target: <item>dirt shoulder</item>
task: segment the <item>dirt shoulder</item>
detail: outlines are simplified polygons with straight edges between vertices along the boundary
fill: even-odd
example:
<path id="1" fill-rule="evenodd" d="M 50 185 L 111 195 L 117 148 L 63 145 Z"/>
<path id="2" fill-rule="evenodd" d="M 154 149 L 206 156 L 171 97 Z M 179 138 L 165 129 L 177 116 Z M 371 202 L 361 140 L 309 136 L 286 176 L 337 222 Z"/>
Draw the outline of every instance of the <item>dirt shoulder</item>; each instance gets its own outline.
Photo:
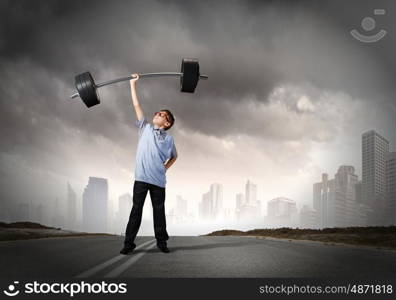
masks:
<path id="1" fill-rule="evenodd" d="M 229 230 L 222 230 L 213 232 L 205 235 L 206 236 L 248 236 L 265 238 L 266 237 L 297 240 L 305 240 L 329 243 L 354 245 L 365 246 L 379 247 L 381 248 L 396 249 L 396 226 L 388 226 L 386 227 L 375 226 L 371 227 L 357 227 L 335 228 L 313 229 L 295 229 L 291 228 L 263 229 L 256 229 L 247 231 Z"/>
<path id="2" fill-rule="evenodd" d="M 0 242 L 3 241 L 21 240 L 30 239 L 44 238 L 57 237 L 67 237 L 90 236 L 112 236 L 111 234 L 103 233 L 90 233 L 66 230 L 59 228 L 50 227 L 36 223 L 30 222 L 26 222 L 6 223 L 0 222 Z"/>

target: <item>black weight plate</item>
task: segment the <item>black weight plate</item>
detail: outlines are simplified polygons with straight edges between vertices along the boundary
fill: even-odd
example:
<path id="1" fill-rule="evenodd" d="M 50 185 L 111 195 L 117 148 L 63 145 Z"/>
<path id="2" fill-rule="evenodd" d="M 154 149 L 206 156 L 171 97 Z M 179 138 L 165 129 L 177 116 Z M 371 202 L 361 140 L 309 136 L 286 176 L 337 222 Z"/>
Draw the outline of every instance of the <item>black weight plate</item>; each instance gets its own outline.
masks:
<path id="1" fill-rule="evenodd" d="M 75 86 L 78 93 L 81 99 L 82 88 L 81 83 L 81 74 L 79 74 L 75 76 Z"/>
<path id="2" fill-rule="evenodd" d="M 86 103 L 87 95 L 85 90 L 84 75 L 86 73 L 81 73 L 83 74 L 80 74 L 75 77 L 76 87 L 77 90 L 82 101 L 88 106 Z"/>
<path id="3" fill-rule="evenodd" d="M 91 107 L 100 103 L 97 93 L 95 84 L 93 79 L 90 73 L 88 72 L 84 72 L 86 73 L 81 74 L 82 80 L 81 79 L 82 89 L 82 99 L 86 105 L 87 107 Z"/>
<path id="4" fill-rule="evenodd" d="M 197 59 L 191 58 L 185 58 L 182 60 L 181 71 L 182 75 L 180 79 L 181 89 L 182 92 L 187 92 L 192 93 L 194 92 L 198 82 L 199 78 L 199 63 Z"/>
<path id="5" fill-rule="evenodd" d="M 91 90 L 92 88 L 92 93 L 89 95 L 92 95 L 92 103 L 95 103 L 92 105 L 96 105 L 100 103 L 100 100 L 99 95 L 97 91 L 97 87 L 96 86 L 93 78 L 91 74 L 89 72 L 88 75 L 91 85 L 90 83 Z"/>
<path id="6" fill-rule="evenodd" d="M 86 75 L 85 77 L 86 72 L 84 73 L 82 73 L 80 77 L 81 91 L 81 98 L 84 103 L 87 107 L 91 107 L 89 105 L 88 98 L 88 94 L 86 88 L 87 90 L 86 83 Z"/>
<path id="7" fill-rule="evenodd" d="M 86 101 L 87 103 L 88 108 L 89 107 L 99 104 L 100 102 L 98 98 L 98 97 L 95 84 L 93 79 L 90 73 L 88 71 L 84 76 L 84 80 L 86 88 L 85 90 L 87 95 Z"/>

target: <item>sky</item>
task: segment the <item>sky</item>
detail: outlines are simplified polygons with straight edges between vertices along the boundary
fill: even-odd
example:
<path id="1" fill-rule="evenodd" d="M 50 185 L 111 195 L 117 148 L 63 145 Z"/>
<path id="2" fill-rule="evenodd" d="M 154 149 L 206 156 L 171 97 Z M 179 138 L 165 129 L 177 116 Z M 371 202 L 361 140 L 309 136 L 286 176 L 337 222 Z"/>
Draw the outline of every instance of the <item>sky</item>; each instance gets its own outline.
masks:
<path id="1" fill-rule="evenodd" d="M 396 32 L 395 3 L 391 1 L 108 1 L 4 1 L 0 1 L 0 187 L 2 208 L 21 202 L 43 203 L 47 208 L 58 198 L 66 208 L 66 185 L 69 181 L 80 200 L 89 176 L 108 178 L 111 209 L 117 210 L 119 195 L 132 192 L 136 149 L 138 140 L 135 115 L 127 81 L 99 89 L 101 104 L 89 109 L 79 100 L 70 100 L 69 96 L 74 93 L 74 75 L 90 70 L 97 83 L 133 73 L 160 72 L 179 72 L 182 57 L 199 58 L 201 73 L 209 76 L 208 80 L 199 82 L 195 94 L 180 93 L 178 78 L 140 79 L 137 84 L 138 95 L 146 117 L 151 118 L 154 112 L 166 108 L 172 111 L 177 121 L 169 133 L 174 137 L 179 156 L 176 162 L 167 172 L 166 210 L 173 208 L 177 194 L 188 200 L 190 210 L 196 212 L 203 193 L 216 181 L 224 186 L 224 206 L 234 209 L 236 193 L 244 192 L 246 180 L 252 180 L 258 187 L 258 199 L 264 202 L 282 196 L 295 200 L 299 208 L 305 204 L 312 206 L 312 184 L 319 181 L 324 171 L 332 178 L 340 165 L 353 165 L 361 179 L 361 133 L 373 129 L 391 141 L 391 151 L 396 151 L 395 115 L 396 111 L 395 87 L 396 63 L 394 58 Z M 374 17 L 376 26 L 368 35 L 384 29 L 388 34 L 377 43 L 363 43 L 351 37 L 350 30 L 356 29 L 365 34 L 360 23 L 364 17 Z M 386 9 L 386 15 L 374 16 L 373 9 Z"/>

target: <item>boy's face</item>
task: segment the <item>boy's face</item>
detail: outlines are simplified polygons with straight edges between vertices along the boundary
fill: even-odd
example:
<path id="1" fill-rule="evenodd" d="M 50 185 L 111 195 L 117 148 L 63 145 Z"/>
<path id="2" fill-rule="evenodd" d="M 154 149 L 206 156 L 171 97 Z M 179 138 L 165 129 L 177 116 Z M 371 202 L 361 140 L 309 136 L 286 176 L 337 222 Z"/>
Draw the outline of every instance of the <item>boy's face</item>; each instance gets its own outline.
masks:
<path id="1" fill-rule="evenodd" d="M 158 126 L 159 127 L 165 127 L 165 128 L 169 126 L 170 125 L 169 118 L 167 113 L 163 111 L 160 111 L 155 113 L 153 119 L 153 124 Z"/>

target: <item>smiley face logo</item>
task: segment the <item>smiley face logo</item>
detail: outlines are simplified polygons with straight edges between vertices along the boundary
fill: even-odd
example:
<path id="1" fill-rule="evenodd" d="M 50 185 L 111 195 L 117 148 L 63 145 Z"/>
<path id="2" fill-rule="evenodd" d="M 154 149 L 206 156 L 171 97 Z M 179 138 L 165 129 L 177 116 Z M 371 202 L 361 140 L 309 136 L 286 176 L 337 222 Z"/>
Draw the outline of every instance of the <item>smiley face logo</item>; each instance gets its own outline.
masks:
<path id="1" fill-rule="evenodd" d="M 19 294 L 19 290 L 16 290 L 16 286 L 14 285 L 15 284 L 17 284 L 20 282 L 18 281 L 14 281 L 14 283 L 14 284 L 13 284 L 11 284 L 8 286 L 8 290 L 4 290 L 3 292 L 8 296 L 15 296 Z"/>
<path id="2" fill-rule="evenodd" d="M 369 35 L 361 34 L 358 30 L 354 29 L 349 33 L 356 39 L 362 42 L 369 43 L 377 42 L 385 36 L 387 32 L 383 29 L 379 30 L 376 34 Z M 370 17 L 365 17 L 361 22 L 361 27 L 367 32 L 374 30 L 376 26 L 376 22 L 374 18 Z M 385 9 L 375 9 L 374 11 L 374 15 L 384 15 L 385 13 Z"/>

